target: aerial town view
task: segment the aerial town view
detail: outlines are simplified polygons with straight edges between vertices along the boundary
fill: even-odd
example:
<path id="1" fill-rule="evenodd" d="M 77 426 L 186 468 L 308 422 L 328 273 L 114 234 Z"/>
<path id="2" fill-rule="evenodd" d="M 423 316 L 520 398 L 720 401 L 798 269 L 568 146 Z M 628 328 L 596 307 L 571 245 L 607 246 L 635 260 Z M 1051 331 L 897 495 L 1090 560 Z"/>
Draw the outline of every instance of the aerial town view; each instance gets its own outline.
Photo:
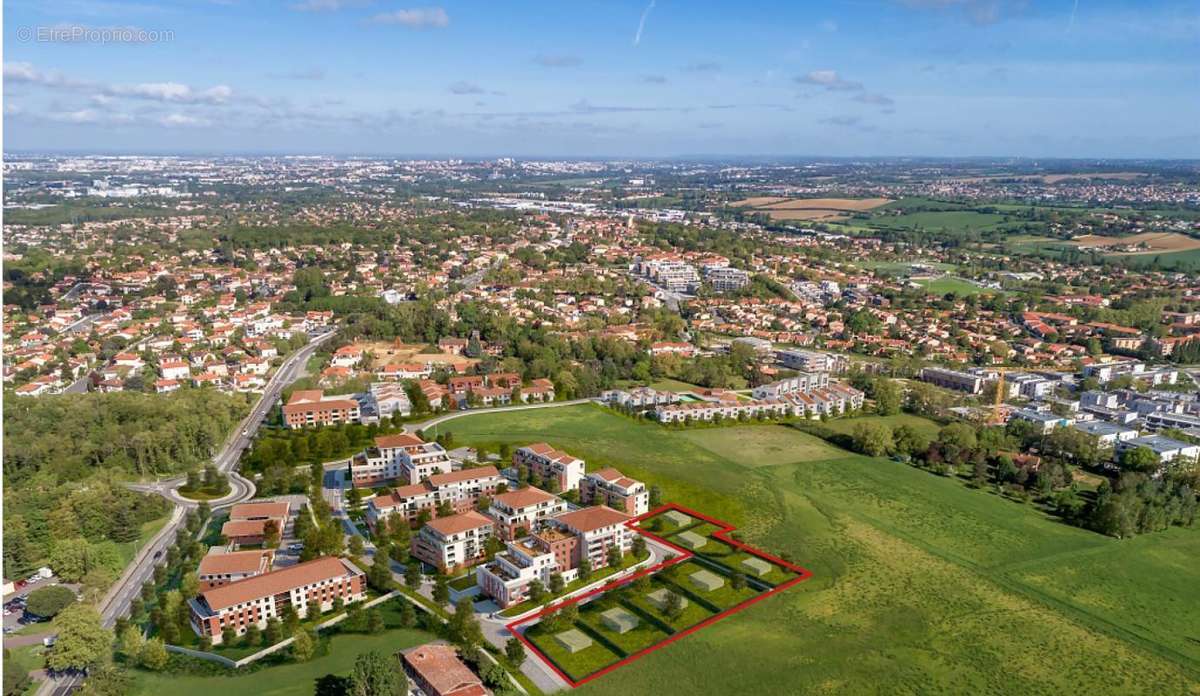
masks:
<path id="1" fill-rule="evenodd" d="M 888 0 L 730 4 L 698 0 L 399 4 L 394 0 L 12 2 L 3 6 L 3 696 L 579 696 L 939 694 L 1200 696 L 1200 7 L 1171 1 Z"/>

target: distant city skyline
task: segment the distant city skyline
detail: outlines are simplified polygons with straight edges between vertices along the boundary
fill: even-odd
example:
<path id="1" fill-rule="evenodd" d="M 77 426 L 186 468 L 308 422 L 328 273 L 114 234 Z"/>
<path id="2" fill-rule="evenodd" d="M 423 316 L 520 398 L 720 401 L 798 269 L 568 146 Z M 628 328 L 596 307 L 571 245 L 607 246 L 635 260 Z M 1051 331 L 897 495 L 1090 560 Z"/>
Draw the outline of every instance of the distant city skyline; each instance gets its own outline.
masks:
<path id="1" fill-rule="evenodd" d="M 1194 3 L 1162 2 L 979 0 L 887 0 L 835 3 L 764 2 L 751 5 L 673 0 L 575 3 L 473 2 L 409 5 L 383 0 L 328 0 L 149 2 L 70 0 L 54 4 L 19 0 L 5 3 L 4 148 L 11 152 L 387 155 L 561 157 L 865 157 L 1200 158 L 1200 16 Z"/>

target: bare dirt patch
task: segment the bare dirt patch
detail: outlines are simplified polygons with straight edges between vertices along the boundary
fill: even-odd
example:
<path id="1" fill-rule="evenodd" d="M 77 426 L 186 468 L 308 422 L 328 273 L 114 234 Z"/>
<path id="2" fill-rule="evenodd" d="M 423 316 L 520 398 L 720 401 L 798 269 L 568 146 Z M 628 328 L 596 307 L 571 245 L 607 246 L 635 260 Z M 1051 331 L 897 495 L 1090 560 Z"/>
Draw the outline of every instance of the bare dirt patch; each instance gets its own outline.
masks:
<path id="1" fill-rule="evenodd" d="M 1200 249 L 1200 239 L 1173 232 L 1171 233 L 1145 233 L 1122 237 L 1111 237 L 1092 235 L 1086 235 L 1073 239 L 1072 243 L 1083 249 L 1102 248 L 1111 250 L 1113 254 L 1131 255 L 1185 251 Z"/>
<path id="2" fill-rule="evenodd" d="M 355 344 L 374 357 L 370 366 L 375 369 L 382 368 L 390 364 L 409 363 L 430 363 L 434 364 L 469 365 L 476 363 L 476 359 L 444 352 L 431 352 L 424 350 L 431 346 L 420 344 L 413 344 L 393 343 L 382 341 L 372 341 L 368 342 L 359 342 Z"/>
<path id="3" fill-rule="evenodd" d="M 820 199 L 789 199 L 779 202 L 759 205 L 760 207 L 772 210 L 815 210 L 856 211 L 870 210 L 891 202 L 891 199 L 882 198 L 856 199 L 822 198 Z"/>

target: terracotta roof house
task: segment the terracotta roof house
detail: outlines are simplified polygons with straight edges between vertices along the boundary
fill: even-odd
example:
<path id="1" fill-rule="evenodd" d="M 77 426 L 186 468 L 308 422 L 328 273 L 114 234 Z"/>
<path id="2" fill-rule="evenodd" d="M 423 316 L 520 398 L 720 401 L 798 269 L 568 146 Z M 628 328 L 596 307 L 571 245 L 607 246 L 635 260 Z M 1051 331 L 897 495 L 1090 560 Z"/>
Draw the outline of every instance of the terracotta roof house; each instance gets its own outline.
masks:
<path id="1" fill-rule="evenodd" d="M 427 696 L 486 696 L 491 693 L 477 676 L 459 659 L 455 648 L 449 645 L 427 644 L 404 651 L 401 655 L 402 662 L 415 683 Z"/>

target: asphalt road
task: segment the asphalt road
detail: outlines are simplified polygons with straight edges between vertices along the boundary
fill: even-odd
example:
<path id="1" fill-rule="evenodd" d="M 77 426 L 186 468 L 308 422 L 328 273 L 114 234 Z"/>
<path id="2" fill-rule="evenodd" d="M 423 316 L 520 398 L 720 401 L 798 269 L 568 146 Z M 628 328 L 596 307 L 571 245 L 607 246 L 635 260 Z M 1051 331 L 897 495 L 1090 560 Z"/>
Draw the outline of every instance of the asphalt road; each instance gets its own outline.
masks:
<path id="1" fill-rule="evenodd" d="M 230 475 L 232 490 L 230 495 L 209 504 L 215 507 L 231 505 L 252 498 L 255 492 L 254 484 L 233 470 L 272 407 L 281 397 L 284 388 L 303 374 L 307 362 L 317 349 L 335 333 L 331 331 L 317 337 L 304 347 L 286 359 L 268 383 L 262 395 L 249 414 L 236 428 L 213 459 L 219 470 Z M 140 591 L 143 584 L 152 577 L 155 566 L 186 520 L 186 511 L 198 503 L 181 498 L 173 489 L 182 482 L 181 478 L 140 486 L 141 490 L 157 492 L 175 503 L 170 519 L 153 539 L 146 544 L 100 603 L 102 623 L 111 628 L 117 618 L 126 614 L 132 600 Z M 46 679 L 40 686 L 36 696 L 68 694 L 83 681 L 78 675 Z"/>

